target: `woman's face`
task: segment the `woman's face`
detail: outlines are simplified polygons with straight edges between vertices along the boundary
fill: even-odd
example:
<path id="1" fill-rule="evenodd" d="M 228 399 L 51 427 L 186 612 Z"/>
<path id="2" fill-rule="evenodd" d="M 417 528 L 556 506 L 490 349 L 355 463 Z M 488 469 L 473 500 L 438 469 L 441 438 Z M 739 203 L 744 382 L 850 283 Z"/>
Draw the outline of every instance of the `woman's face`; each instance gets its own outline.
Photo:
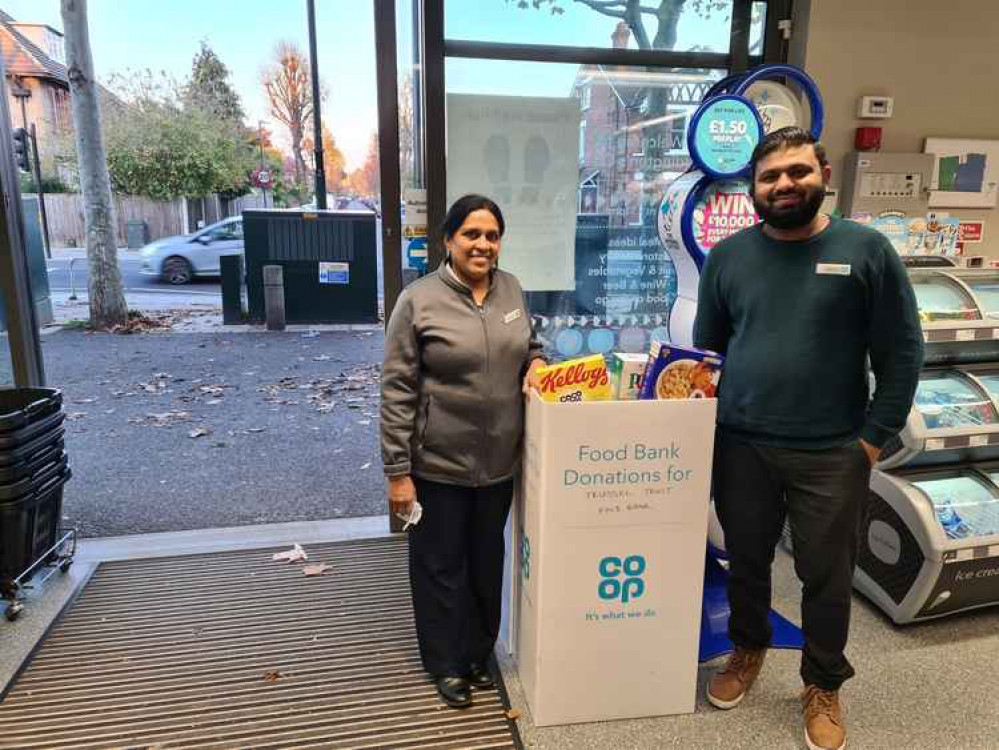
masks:
<path id="1" fill-rule="evenodd" d="M 494 215 L 488 209 L 479 209 L 470 213 L 454 235 L 446 240 L 446 246 L 450 254 L 454 270 L 465 281 L 473 285 L 486 279 L 496 264 L 500 253 L 501 240 L 499 225 Z"/>

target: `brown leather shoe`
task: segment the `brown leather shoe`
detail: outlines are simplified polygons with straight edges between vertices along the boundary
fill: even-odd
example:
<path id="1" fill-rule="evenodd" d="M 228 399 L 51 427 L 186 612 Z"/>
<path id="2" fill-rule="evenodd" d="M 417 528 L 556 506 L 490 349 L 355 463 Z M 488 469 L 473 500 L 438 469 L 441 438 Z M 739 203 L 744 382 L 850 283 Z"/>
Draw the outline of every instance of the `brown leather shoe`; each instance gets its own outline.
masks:
<path id="1" fill-rule="evenodd" d="M 824 690 L 814 685 L 807 685 L 802 696 L 806 743 L 809 750 L 842 750 L 846 745 L 846 735 L 843 715 L 838 696 L 838 691 Z"/>
<path id="2" fill-rule="evenodd" d="M 724 670 L 714 675 L 709 682 L 707 690 L 707 697 L 710 703 L 716 707 L 725 710 L 733 708 L 740 703 L 759 675 L 767 652 L 767 648 L 754 650 L 736 647 Z"/>

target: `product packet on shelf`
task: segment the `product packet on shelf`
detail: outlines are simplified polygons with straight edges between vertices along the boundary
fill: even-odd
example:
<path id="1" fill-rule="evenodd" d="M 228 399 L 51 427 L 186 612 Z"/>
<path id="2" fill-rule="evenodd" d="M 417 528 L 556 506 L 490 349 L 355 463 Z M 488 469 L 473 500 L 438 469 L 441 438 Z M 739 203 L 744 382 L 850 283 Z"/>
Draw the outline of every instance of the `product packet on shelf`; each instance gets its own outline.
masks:
<path id="1" fill-rule="evenodd" d="M 718 353 L 653 341 L 650 351 L 640 398 L 644 400 L 702 398 L 715 398 L 724 358 Z"/>
<path id="2" fill-rule="evenodd" d="M 610 366 L 612 393 L 614 400 L 637 400 L 640 396 L 643 377 L 650 357 L 643 354 L 615 352 L 612 356 Z"/>
<path id="3" fill-rule="evenodd" d="M 603 355 L 593 355 L 539 368 L 537 372 L 540 379 L 539 394 L 543 400 L 553 402 L 570 402 L 607 400 L 611 398 L 611 392 L 609 375 Z"/>

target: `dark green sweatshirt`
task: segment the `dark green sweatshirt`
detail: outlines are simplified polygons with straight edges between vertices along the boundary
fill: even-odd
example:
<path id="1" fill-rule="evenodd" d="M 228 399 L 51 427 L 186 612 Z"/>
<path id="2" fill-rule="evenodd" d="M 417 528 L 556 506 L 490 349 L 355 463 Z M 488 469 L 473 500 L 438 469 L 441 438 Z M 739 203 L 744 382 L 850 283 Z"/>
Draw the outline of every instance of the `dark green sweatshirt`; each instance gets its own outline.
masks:
<path id="1" fill-rule="evenodd" d="M 787 242 L 769 238 L 759 225 L 733 235 L 711 251 L 702 273 L 694 332 L 694 345 L 726 354 L 719 392 L 718 425 L 756 441 L 789 448 L 819 449 L 843 444 L 859 437 L 879 448 L 904 426 L 912 401 L 923 357 L 922 336 L 914 294 L 903 265 L 889 241 L 878 232 L 851 221 L 833 218 L 825 230 L 805 241 Z M 873 399 L 869 401 L 867 359 L 877 381 Z"/>

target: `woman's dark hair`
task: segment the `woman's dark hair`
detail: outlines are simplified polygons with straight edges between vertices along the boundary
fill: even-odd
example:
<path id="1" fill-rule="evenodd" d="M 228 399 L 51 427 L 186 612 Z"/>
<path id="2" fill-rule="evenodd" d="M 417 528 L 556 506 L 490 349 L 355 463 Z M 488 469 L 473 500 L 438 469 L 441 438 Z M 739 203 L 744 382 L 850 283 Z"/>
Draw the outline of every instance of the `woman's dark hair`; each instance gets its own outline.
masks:
<path id="1" fill-rule="evenodd" d="M 442 226 L 443 235 L 447 239 L 451 239 L 463 224 L 470 213 L 479 210 L 488 210 L 496 218 L 501 238 L 505 231 L 505 222 L 501 211 L 498 205 L 488 197 L 477 194 L 468 194 L 459 198 L 452 204 L 445 217 Z"/>

